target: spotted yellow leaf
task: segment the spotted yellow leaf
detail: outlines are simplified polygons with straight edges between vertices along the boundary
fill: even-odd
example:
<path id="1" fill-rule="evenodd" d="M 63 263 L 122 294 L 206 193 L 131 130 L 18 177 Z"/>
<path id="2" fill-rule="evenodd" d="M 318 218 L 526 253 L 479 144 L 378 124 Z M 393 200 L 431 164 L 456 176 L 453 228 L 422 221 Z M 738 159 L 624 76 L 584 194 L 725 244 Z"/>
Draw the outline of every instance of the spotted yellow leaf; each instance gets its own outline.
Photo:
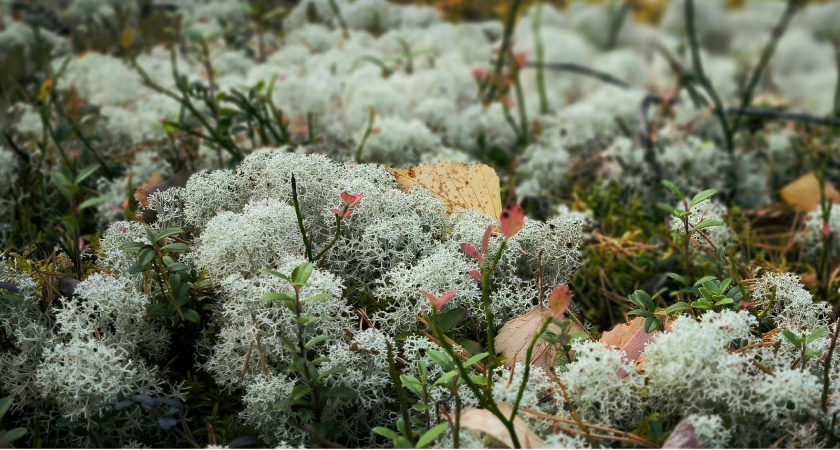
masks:
<path id="1" fill-rule="evenodd" d="M 469 209 L 492 217 L 498 220 L 502 210 L 499 178 L 492 167 L 482 164 L 470 165 L 452 162 L 442 162 L 435 164 L 428 164 L 413 168 L 405 169 L 386 168 L 390 173 L 394 175 L 402 190 L 408 192 L 413 186 L 420 186 L 428 190 L 436 198 L 442 201 L 446 206 L 449 213 L 462 209 Z"/>

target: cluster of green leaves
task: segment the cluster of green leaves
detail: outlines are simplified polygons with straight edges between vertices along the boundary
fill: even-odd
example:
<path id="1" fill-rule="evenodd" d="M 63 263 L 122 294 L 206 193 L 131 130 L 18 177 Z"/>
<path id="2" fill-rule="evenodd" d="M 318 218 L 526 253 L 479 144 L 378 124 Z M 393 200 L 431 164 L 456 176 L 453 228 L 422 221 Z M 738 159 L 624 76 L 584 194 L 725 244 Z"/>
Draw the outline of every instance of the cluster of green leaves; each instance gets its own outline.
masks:
<path id="1" fill-rule="evenodd" d="M 281 302 L 293 315 L 292 319 L 296 326 L 296 335 L 292 337 L 281 337 L 283 346 L 292 356 L 287 371 L 298 375 L 300 383 L 294 387 L 289 397 L 277 400 L 273 406 L 274 410 L 290 407 L 294 410 L 303 409 L 311 411 L 315 419 L 311 425 L 315 433 L 322 437 L 329 439 L 335 430 L 329 424 L 321 422 L 321 416 L 329 400 L 333 398 L 342 398 L 354 400 L 358 397 L 357 392 L 349 387 L 329 384 L 329 378 L 336 373 L 340 373 L 346 369 L 339 366 L 320 372 L 318 366 L 330 360 L 326 357 L 320 356 L 315 348 L 329 341 L 329 336 L 318 335 L 306 340 L 306 331 L 320 320 L 319 316 L 304 314 L 303 305 L 332 297 L 331 293 L 321 293 L 305 299 L 300 298 L 301 290 L 310 285 L 308 281 L 314 269 L 313 263 L 306 262 L 297 267 L 288 275 L 272 270 L 265 271 L 290 283 L 293 291 L 277 293 L 272 292 L 262 295 L 261 302 Z"/>
<path id="2" fill-rule="evenodd" d="M 414 401 L 411 405 L 411 409 L 421 415 L 411 415 L 405 414 L 396 421 L 397 432 L 383 427 L 377 427 L 372 430 L 380 435 L 385 437 L 394 443 L 395 448 L 426 448 L 450 426 L 449 422 L 443 420 L 432 426 L 430 410 L 436 409 L 438 420 L 441 416 L 441 405 L 452 398 L 456 398 L 456 409 L 460 410 L 460 402 L 458 396 L 458 388 L 466 383 L 461 378 L 461 373 L 451 357 L 442 351 L 434 350 L 427 350 L 426 355 L 446 372 L 436 380 L 430 381 L 428 374 L 428 368 L 424 362 L 418 360 L 417 365 L 419 378 L 409 374 L 399 374 L 398 394 L 403 395 L 402 388 L 406 389 L 414 395 Z M 488 357 L 489 353 L 484 352 L 473 356 L 463 363 L 463 367 L 467 368 L 475 365 Z M 449 398 L 441 399 L 434 399 L 431 395 L 431 389 L 438 386 L 446 388 L 449 392 Z M 471 381 L 478 386 L 486 384 L 485 379 L 482 375 L 470 375 Z M 454 434 L 458 435 L 458 429 L 453 429 Z M 404 418 L 408 416 L 408 423 Z"/>
<path id="3" fill-rule="evenodd" d="M 147 283 L 153 280 L 159 287 L 159 300 L 148 307 L 149 317 L 172 317 L 176 315 L 182 319 L 198 324 L 201 320 L 198 312 L 201 308 L 195 295 L 197 290 L 210 287 L 210 281 L 202 274 L 197 277 L 192 275 L 189 267 L 175 259 L 178 255 L 191 251 L 191 247 L 184 242 L 175 242 L 167 243 L 168 239 L 185 233 L 182 228 L 168 228 L 158 232 L 147 227 L 145 231 L 150 243 L 126 241 L 120 247 L 128 253 L 137 253 L 137 261 L 130 269 L 130 273 L 145 273 Z M 209 309 L 211 305 L 206 305 L 204 309 Z"/>
<path id="4" fill-rule="evenodd" d="M 811 348 L 808 348 L 808 344 L 810 344 L 819 338 L 829 333 L 828 328 L 823 326 L 815 329 L 809 333 L 804 333 L 799 336 L 787 329 L 781 331 L 782 336 L 797 349 L 800 351 L 800 356 L 798 362 L 800 362 L 803 370 L 808 359 L 816 356 L 820 356 L 821 352 Z M 797 365 L 795 361 L 794 366 Z"/>
<path id="5" fill-rule="evenodd" d="M 0 431 L 0 448 L 6 448 L 11 447 L 12 443 L 13 442 L 25 436 L 28 432 L 27 428 L 19 427 L 9 430 L 4 430 Z M 1 399 L 0 400 L 0 421 L 1 421 L 10 408 L 13 402 L 11 397 L 6 397 Z"/>
<path id="6" fill-rule="evenodd" d="M 170 48 L 171 62 L 176 91 L 168 89 L 154 82 L 134 60 L 134 67 L 149 87 L 177 101 L 182 107 L 183 113 L 176 119 L 163 122 L 170 132 L 174 131 L 198 139 L 217 151 L 220 156 L 223 150 L 231 156 L 230 164 L 235 167 L 247 154 L 247 150 L 238 144 L 237 137 L 242 136 L 249 140 L 252 148 L 264 146 L 277 147 L 290 143 L 292 139 L 288 119 L 272 100 L 273 83 L 268 85 L 261 81 L 245 93 L 233 88 L 228 92 L 218 92 L 211 77 L 209 84 L 199 81 L 190 81 L 187 75 L 178 72 L 175 48 Z M 306 139 L 297 143 L 306 144 L 316 141 L 313 132 L 313 122 L 311 115 L 307 117 L 308 134 Z M 207 67 L 212 71 L 206 43 L 200 39 Z M 222 161 L 220 157 L 219 162 L 221 168 Z"/>

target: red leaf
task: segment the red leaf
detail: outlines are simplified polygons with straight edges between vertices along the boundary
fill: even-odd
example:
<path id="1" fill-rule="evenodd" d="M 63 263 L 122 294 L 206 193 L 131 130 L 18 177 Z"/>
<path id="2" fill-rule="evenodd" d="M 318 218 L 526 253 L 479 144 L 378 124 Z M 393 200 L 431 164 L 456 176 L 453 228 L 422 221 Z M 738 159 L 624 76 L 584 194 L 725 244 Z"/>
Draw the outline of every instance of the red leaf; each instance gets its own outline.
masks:
<path id="1" fill-rule="evenodd" d="M 479 261 L 479 265 L 483 262 L 483 258 L 476 248 L 467 243 L 460 243 L 460 247 L 465 254 Z"/>
<path id="2" fill-rule="evenodd" d="M 489 240 L 492 234 L 492 225 L 488 226 L 486 230 L 482 239 L 481 244 L 482 254 L 486 255 L 489 251 Z"/>
<path id="3" fill-rule="evenodd" d="M 433 308 L 438 312 L 457 294 L 457 291 L 453 290 L 445 293 L 439 298 L 427 292 L 421 291 L 422 294 L 428 298 Z"/>
<path id="4" fill-rule="evenodd" d="M 506 207 L 502 212 L 500 218 L 500 226 L 502 234 L 505 236 L 505 240 L 508 240 L 519 232 L 524 224 L 524 212 L 519 204 L 514 203 Z"/>
<path id="5" fill-rule="evenodd" d="M 567 285 L 563 285 L 556 288 L 552 291 L 549 297 L 549 308 L 552 312 L 552 316 L 556 319 L 562 317 L 569 305 L 571 300 L 571 295 L 569 287 Z"/>

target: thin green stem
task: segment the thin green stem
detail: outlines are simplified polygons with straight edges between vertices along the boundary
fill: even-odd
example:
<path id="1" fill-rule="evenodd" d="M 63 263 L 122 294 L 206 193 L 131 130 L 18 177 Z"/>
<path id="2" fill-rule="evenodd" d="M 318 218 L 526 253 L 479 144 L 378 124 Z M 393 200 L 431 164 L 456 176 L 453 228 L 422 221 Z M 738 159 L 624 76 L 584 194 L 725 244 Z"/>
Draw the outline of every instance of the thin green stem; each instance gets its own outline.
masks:
<path id="1" fill-rule="evenodd" d="M 537 342 L 553 321 L 553 318 L 547 318 L 539 330 L 532 338 L 526 351 L 525 366 L 525 372 L 522 381 L 519 386 L 516 399 L 512 407 L 512 411 L 509 420 L 512 422 L 515 418 L 520 404 L 525 391 L 525 388 L 530 377 L 531 361 L 533 350 Z"/>
<path id="2" fill-rule="evenodd" d="M 780 20 L 772 30 L 770 39 L 763 50 L 758 63 L 754 69 L 743 93 L 742 92 L 741 104 L 732 123 L 732 128 L 733 132 L 737 130 L 745 110 L 752 101 L 754 91 L 758 84 L 775 50 L 777 43 L 784 34 L 793 16 L 798 11 L 799 0 L 788 0 L 787 7 Z"/>
<path id="3" fill-rule="evenodd" d="M 539 97 L 540 114 L 547 114 L 549 110 L 545 84 L 544 49 L 541 30 L 543 4 L 539 3 L 535 8 L 534 16 L 532 22 L 532 32 L 535 46 L 536 68 L 536 80 Z"/>
<path id="4" fill-rule="evenodd" d="M 292 196 L 293 204 L 295 211 L 299 229 L 304 243 L 306 259 L 313 263 L 311 241 L 307 236 L 303 221 L 302 215 L 299 202 L 296 181 L 294 174 L 291 175 Z"/>
<path id="5" fill-rule="evenodd" d="M 509 10 L 502 38 L 501 46 L 499 50 L 499 57 L 496 62 L 492 76 L 485 78 L 485 86 L 486 92 L 483 100 L 485 104 L 489 104 L 493 99 L 496 93 L 496 82 L 500 76 L 506 55 L 508 54 L 517 14 L 523 0 L 514 0 Z"/>
<path id="6" fill-rule="evenodd" d="M 488 367 L 487 366 L 488 373 L 492 375 L 492 371 L 496 365 L 496 355 L 494 343 L 495 337 L 495 329 L 494 316 L 491 305 L 489 291 L 490 278 L 497 265 L 506 246 L 507 240 L 503 241 L 495 255 L 491 264 L 482 274 L 481 284 L 482 290 L 482 298 L 486 321 L 487 333 L 486 347 L 489 354 Z M 488 392 L 492 392 L 492 384 L 493 386 L 492 376 L 488 376 Z"/>
<path id="7" fill-rule="evenodd" d="M 372 132 L 375 119 L 375 109 L 371 106 L 369 109 L 369 113 L 367 125 L 364 133 L 362 139 L 357 147 L 355 154 L 355 160 L 357 164 L 362 164 L 363 162 L 361 158 L 363 150 Z"/>
<path id="8" fill-rule="evenodd" d="M 515 60 L 513 56 L 512 51 L 510 56 L 513 63 L 512 68 L 512 75 L 520 122 L 520 143 L 523 148 L 528 145 L 529 140 L 528 123 L 525 101 L 520 78 L 520 72 L 521 68 Z"/>
<path id="9" fill-rule="evenodd" d="M 695 76 L 701 85 L 712 100 L 715 107 L 715 115 L 718 119 L 723 130 L 725 149 L 728 155 L 730 164 L 729 170 L 730 200 L 734 197 L 737 190 L 737 173 L 733 139 L 733 129 L 730 125 L 725 108 L 719 96 L 711 82 L 706 75 L 702 63 L 694 20 L 694 0 L 685 0 L 685 18 L 687 34 L 694 72 Z"/>
<path id="10" fill-rule="evenodd" d="M 402 430 L 400 430 L 404 436 L 413 442 L 413 434 L 410 429 L 410 419 L 408 411 L 408 405 L 399 374 L 396 367 L 392 344 L 390 342 L 386 342 L 389 374 L 394 384 L 398 399 L 402 416 Z"/>
<path id="11" fill-rule="evenodd" d="M 341 227 L 342 218 L 344 213 L 346 213 L 348 209 L 346 204 L 342 211 L 342 215 L 336 215 L 336 229 L 333 238 L 310 262 L 314 262 L 326 257 L 326 253 L 333 247 L 340 237 Z"/>
<path id="12" fill-rule="evenodd" d="M 471 379 L 464 366 L 462 361 L 457 356 L 446 338 L 437 326 L 437 311 L 433 308 L 432 320 L 430 324 L 432 333 L 436 337 L 447 354 L 457 367 L 461 377 L 485 409 L 489 411 L 495 416 L 504 424 L 510 435 L 515 448 L 521 448 L 515 429 L 513 422 L 506 417 L 498 408 L 492 398 L 492 383 L 493 371 L 489 363 L 485 373 L 488 384 L 486 396 L 482 394 L 480 390 Z M 491 352 L 489 360 L 493 360 L 494 356 Z"/>

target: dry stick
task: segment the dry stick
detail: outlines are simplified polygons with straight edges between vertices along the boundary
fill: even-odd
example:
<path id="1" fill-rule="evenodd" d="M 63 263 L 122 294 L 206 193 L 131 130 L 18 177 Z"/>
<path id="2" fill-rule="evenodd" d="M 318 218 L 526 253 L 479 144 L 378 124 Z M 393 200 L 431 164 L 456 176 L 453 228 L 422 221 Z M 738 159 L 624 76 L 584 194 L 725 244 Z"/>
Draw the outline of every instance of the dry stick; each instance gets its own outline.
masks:
<path id="1" fill-rule="evenodd" d="M 316 440 L 320 443 L 328 448 L 348 448 L 341 445 L 331 441 L 321 436 L 311 428 L 300 425 L 298 428 L 307 433 Z"/>
<path id="2" fill-rule="evenodd" d="M 775 377 L 775 373 L 770 369 L 760 363 L 755 359 L 751 357 L 750 361 L 754 366 L 763 372 L 773 377 Z"/>
<path id="3" fill-rule="evenodd" d="M 775 50 L 777 43 L 785 32 L 793 16 L 797 12 L 800 1 L 796 0 L 788 0 L 787 7 L 779 21 L 772 30 L 770 39 L 765 47 L 744 91 L 741 100 L 741 104 L 732 122 L 731 129 L 733 133 L 737 130 L 745 109 L 748 107 L 752 100 L 753 93 L 767 66 Z"/>
<path id="4" fill-rule="evenodd" d="M 246 374 L 249 367 L 249 363 L 253 348 L 254 344 L 254 340 L 250 342 L 249 347 L 245 357 L 245 362 L 242 369 L 241 374 L 241 380 L 244 380 Z"/>
<path id="5" fill-rule="evenodd" d="M 633 434 L 612 428 L 588 424 L 587 427 L 594 430 L 602 431 L 616 434 L 619 436 L 592 435 L 600 438 L 617 440 L 634 443 L 641 445 L 652 447 L 656 447 L 656 444 Z M 530 415 L 551 421 L 575 425 L 580 424 L 576 421 L 544 413 L 526 408 L 521 408 L 520 410 Z M 575 434 L 583 434 L 583 430 L 566 429 Z"/>
<path id="6" fill-rule="evenodd" d="M 268 382 L 269 378 L 269 373 L 266 360 L 263 349 L 261 343 L 260 331 L 257 324 L 256 318 L 254 313 L 251 313 L 252 322 L 255 330 L 258 353 L 263 372 Z"/>
<path id="7" fill-rule="evenodd" d="M 594 439 L 589 430 L 589 427 L 582 421 L 577 413 L 576 409 L 570 399 L 563 383 L 558 381 L 559 386 L 562 394 L 566 403 L 569 407 L 573 418 L 581 429 L 585 434 L 589 442 L 591 447 L 595 448 L 595 443 Z"/>
<path id="8" fill-rule="evenodd" d="M 831 341 L 829 349 L 826 355 L 825 366 L 823 381 L 823 387 L 821 397 L 821 406 L 823 411 L 827 413 L 827 405 L 830 375 L 831 360 L 834 352 L 838 336 L 838 331 L 840 331 L 840 323 L 835 321 L 835 329 Z"/>
<path id="9" fill-rule="evenodd" d="M 804 123 L 823 126 L 840 126 L 840 120 L 827 118 L 803 113 L 787 112 L 771 109 L 746 107 L 742 112 L 743 116 Z M 542 63 L 546 69 L 569 72 L 591 77 L 612 85 L 626 89 L 632 89 L 631 85 L 609 74 L 580 65 L 572 63 Z M 685 76 L 685 71 L 671 55 L 663 53 L 674 71 L 681 77 Z M 666 99 L 654 93 L 649 94 L 652 100 L 662 103 Z M 728 115 L 736 115 L 741 108 L 731 107 L 725 110 Z M 538 67 L 538 63 L 528 62 L 525 67 Z M 836 99 L 840 104 L 840 93 Z M 690 85 L 686 85 L 687 89 L 691 92 Z M 659 51 L 667 51 L 661 47 Z"/>
<path id="10" fill-rule="evenodd" d="M 664 102 L 663 98 L 649 94 L 644 97 L 637 114 L 641 134 L 642 142 L 645 148 L 644 159 L 652 168 L 654 172 L 658 186 L 664 178 L 664 171 L 657 158 L 650 131 L 647 117 L 648 111 L 651 106 Z"/>

